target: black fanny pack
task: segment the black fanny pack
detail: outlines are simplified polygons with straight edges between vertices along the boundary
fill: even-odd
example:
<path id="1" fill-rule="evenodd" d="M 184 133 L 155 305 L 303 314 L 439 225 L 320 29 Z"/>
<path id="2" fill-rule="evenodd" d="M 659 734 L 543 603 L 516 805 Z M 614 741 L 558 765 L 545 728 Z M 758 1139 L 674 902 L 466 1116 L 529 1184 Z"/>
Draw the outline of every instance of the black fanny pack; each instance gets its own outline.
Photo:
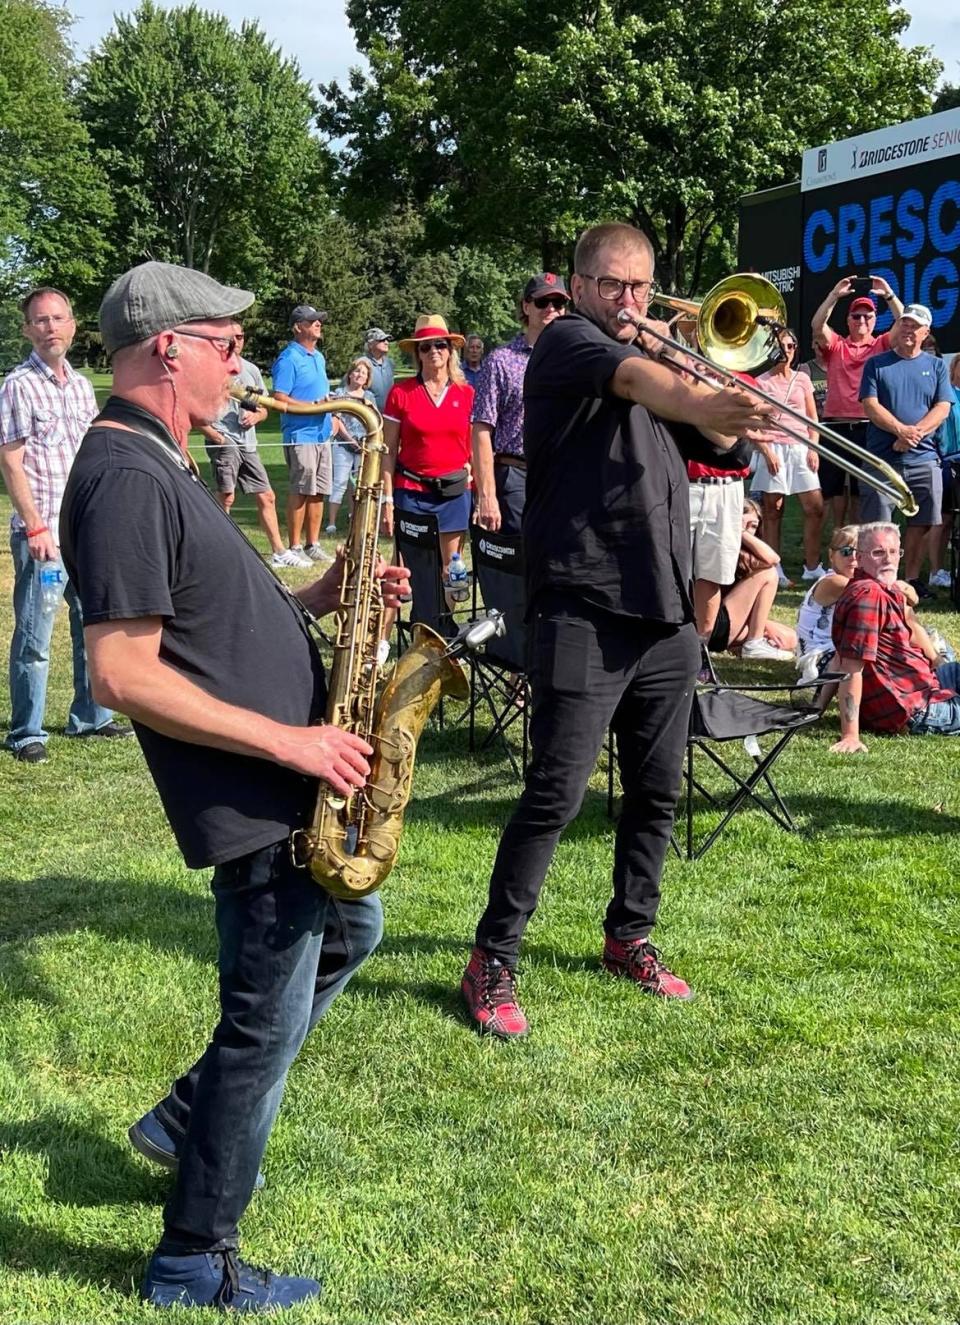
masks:
<path id="1" fill-rule="evenodd" d="M 395 468 L 398 473 L 425 486 L 432 495 L 445 499 L 450 499 L 460 496 L 466 491 L 469 479 L 469 469 L 465 467 L 449 474 L 437 476 L 426 476 L 408 469 L 397 461 Z"/>

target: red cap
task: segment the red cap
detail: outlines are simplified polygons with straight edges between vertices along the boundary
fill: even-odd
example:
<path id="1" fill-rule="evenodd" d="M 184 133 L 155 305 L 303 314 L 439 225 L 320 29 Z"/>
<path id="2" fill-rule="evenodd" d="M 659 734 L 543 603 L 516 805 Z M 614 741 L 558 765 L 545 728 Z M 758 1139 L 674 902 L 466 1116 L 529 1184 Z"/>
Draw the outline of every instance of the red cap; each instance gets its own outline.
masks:
<path id="1" fill-rule="evenodd" d="M 865 296 L 854 299 L 851 303 L 848 311 L 852 313 L 858 311 L 867 311 L 876 313 L 876 306 L 872 299 Z"/>

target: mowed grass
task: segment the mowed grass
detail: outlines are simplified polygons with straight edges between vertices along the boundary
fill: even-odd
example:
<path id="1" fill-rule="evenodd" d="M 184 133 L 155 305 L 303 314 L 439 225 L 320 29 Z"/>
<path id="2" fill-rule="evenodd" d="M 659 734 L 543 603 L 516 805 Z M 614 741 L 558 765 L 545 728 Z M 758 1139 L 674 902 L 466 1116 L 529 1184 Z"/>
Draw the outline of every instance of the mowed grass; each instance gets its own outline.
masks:
<path id="1" fill-rule="evenodd" d="M 804 830 L 788 837 L 755 812 L 742 815 L 702 863 L 667 862 L 659 943 L 699 993 L 690 1006 L 662 1006 L 597 971 L 612 849 L 601 772 L 558 852 L 523 952 L 522 992 L 534 1032 L 523 1044 L 484 1043 L 466 1026 L 457 989 L 500 832 L 519 790 L 500 756 L 471 757 L 462 727 L 427 728 L 398 864 L 385 887 L 386 940 L 309 1041 L 293 1071 L 264 1165 L 268 1184 L 243 1219 L 244 1250 L 253 1261 L 325 1278 L 324 1297 L 288 1317 L 324 1325 L 863 1325 L 946 1325 L 960 1316 L 957 889 L 960 741 L 869 738 L 869 755 L 845 760 L 827 753 L 838 727 L 834 716 L 796 739 L 779 766 L 779 782 Z M 0 1322 L 141 1322 L 159 1318 L 134 1298 L 169 1183 L 128 1148 L 125 1130 L 202 1048 L 215 1014 L 215 945 L 207 873 L 189 873 L 179 859 L 135 743 L 70 742 L 58 734 L 69 705 L 69 641 L 65 617 L 59 621 L 48 705 L 51 763 L 34 769 L 0 757 L 3 870 L 0 905 Z M 11 633 L 9 560 L 2 561 L 0 635 Z M 946 636 L 960 640 L 960 621 L 940 602 L 929 613 Z M 249 498 L 240 498 L 236 513 L 262 549 Z M 277 451 L 265 451 L 282 503 L 285 483 Z M 798 569 L 796 525 L 790 525 L 787 566 Z M 795 612 L 798 590 L 777 606 L 786 619 Z M 211 567 L 211 594 L 230 568 Z M 284 684 L 280 656 L 266 684 Z"/>

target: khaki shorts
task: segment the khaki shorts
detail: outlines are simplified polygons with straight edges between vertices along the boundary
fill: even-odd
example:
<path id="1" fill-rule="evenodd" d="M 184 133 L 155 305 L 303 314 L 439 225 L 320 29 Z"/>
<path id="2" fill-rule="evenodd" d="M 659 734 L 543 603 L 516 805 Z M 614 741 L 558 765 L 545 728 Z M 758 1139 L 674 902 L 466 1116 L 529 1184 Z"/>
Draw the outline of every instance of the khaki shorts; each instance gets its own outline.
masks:
<path id="1" fill-rule="evenodd" d="M 820 486 L 818 476 L 809 467 L 807 460 L 808 448 L 801 443 L 772 443 L 773 451 L 780 461 L 780 468 L 776 476 L 770 473 L 763 457 L 758 455 L 757 467 L 752 480 L 752 493 L 792 495 L 819 490 Z"/>
<path id="2" fill-rule="evenodd" d="M 242 449 L 235 444 L 217 445 L 207 445 L 206 450 L 210 462 L 217 491 L 224 494 L 234 493 L 238 485 L 243 493 L 254 494 L 271 490 L 269 479 L 262 461 L 256 451 Z"/>
<path id="3" fill-rule="evenodd" d="M 328 497 L 332 489 L 332 447 L 329 442 L 319 443 L 287 444 L 283 447 L 289 475 L 290 490 L 299 495 Z"/>
<path id="4" fill-rule="evenodd" d="M 722 586 L 734 583 L 741 542 L 744 489 L 742 478 L 727 482 L 715 483 L 690 481 L 690 522 L 693 576 Z"/>

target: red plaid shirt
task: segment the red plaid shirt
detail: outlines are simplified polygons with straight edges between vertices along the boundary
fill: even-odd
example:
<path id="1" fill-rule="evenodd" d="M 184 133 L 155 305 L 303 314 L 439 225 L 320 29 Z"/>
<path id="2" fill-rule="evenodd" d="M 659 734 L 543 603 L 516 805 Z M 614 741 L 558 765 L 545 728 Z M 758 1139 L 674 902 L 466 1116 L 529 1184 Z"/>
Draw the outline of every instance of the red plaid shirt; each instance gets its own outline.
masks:
<path id="1" fill-rule="evenodd" d="M 929 703 L 952 698 L 954 694 L 940 686 L 929 662 L 920 649 L 912 643 L 903 594 L 896 585 L 886 586 L 858 570 L 834 607 L 832 633 L 839 663 L 844 658 L 858 658 L 864 663 L 860 723 L 863 729 L 879 732 L 895 732 L 901 730 L 915 713 L 926 708 Z"/>
<path id="2" fill-rule="evenodd" d="M 81 441 L 98 409 L 90 382 L 65 362 L 65 378 L 62 383 L 37 354 L 33 351 L 27 360 L 9 373 L 0 388 L 0 446 L 24 441 L 23 470 L 39 514 L 57 541 L 60 506 L 68 474 Z M 22 530 L 26 525 L 15 511 L 11 520 L 11 529 Z"/>

